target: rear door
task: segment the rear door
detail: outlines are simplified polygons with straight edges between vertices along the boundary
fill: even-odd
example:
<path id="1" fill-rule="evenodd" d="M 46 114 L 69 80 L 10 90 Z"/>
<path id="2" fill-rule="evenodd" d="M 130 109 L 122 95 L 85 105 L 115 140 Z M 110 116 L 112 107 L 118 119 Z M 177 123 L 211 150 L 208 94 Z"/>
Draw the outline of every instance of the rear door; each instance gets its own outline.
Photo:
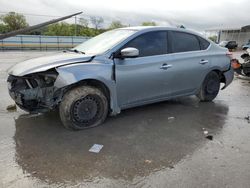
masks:
<path id="1" fill-rule="evenodd" d="M 204 39 L 198 36 L 189 33 L 177 31 L 170 31 L 169 34 L 170 48 L 171 56 L 172 62 L 171 60 L 172 67 L 171 69 L 173 77 L 172 79 L 173 81 L 171 86 L 172 90 L 172 96 L 175 96 L 187 94 L 192 94 L 199 88 L 210 65 L 210 59 L 209 54 L 206 49 L 207 49 L 210 43 Z"/>

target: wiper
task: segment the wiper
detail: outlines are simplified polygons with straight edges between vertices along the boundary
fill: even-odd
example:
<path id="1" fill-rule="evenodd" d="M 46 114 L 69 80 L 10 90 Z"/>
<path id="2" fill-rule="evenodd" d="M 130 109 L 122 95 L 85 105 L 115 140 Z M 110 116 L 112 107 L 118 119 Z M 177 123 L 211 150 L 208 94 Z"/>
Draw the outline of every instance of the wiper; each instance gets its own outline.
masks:
<path id="1" fill-rule="evenodd" d="M 85 52 L 80 51 L 76 49 L 68 49 L 64 51 L 62 52 L 64 52 L 68 51 L 78 53 L 85 54 Z"/>

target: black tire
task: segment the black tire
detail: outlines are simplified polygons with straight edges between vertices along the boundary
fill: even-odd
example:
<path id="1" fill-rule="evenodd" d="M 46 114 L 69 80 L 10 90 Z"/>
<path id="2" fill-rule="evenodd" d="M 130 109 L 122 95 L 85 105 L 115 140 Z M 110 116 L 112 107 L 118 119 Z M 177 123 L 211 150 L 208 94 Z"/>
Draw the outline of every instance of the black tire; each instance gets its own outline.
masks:
<path id="1" fill-rule="evenodd" d="M 59 112 L 61 120 L 65 128 L 70 129 L 76 130 L 80 130 L 94 127 L 99 125 L 103 123 L 107 116 L 108 112 L 108 101 L 105 95 L 97 88 L 90 86 L 81 86 L 72 89 L 65 94 L 60 104 L 59 108 Z"/>
<path id="2" fill-rule="evenodd" d="M 216 72 L 212 71 L 211 71 L 205 78 L 200 89 L 198 94 L 196 95 L 200 100 L 205 102 L 210 101 L 211 101 L 216 97 L 219 92 L 220 88 L 220 78 L 218 74 Z"/>

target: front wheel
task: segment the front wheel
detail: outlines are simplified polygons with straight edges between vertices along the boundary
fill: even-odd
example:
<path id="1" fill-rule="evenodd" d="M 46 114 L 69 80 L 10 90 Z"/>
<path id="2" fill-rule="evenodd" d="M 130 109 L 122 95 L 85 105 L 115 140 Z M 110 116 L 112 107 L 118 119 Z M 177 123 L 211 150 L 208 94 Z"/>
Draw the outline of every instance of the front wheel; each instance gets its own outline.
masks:
<path id="1" fill-rule="evenodd" d="M 205 77 L 205 78 L 200 89 L 198 94 L 196 96 L 202 101 L 211 101 L 216 97 L 219 92 L 220 86 L 220 78 L 218 74 L 216 72 L 212 71 Z"/>
<path id="2" fill-rule="evenodd" d="M 94 127 L 99 125 L 104 122 L 107 116 L 108 112 L 108 102 L 106 96 L 97 88 L 90 86 L 79 86 L 81 87 L 74 88 L 66 93 L 63 98 L 59 107 L 59 111 L 62 123 L 66 128 L 70 129 L 79 130 Z"/>

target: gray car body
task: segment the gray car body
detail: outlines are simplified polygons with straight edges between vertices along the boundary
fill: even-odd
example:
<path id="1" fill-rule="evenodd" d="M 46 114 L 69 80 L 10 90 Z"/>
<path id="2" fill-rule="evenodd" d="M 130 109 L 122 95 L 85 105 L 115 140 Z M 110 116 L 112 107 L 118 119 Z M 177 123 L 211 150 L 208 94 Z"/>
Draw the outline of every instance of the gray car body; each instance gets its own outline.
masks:
<path id="1" fill-rule="evenodd" d="M 176 97 L 192 95 L 196 94 L 201 86 L 206 75 L 213 70 L 221 72 L 225 84 L 223 88 L 227 87 L 233 81 L 233 71 L 230 65 L 230 59 L 226 54 L 227 50 L 210 41 L 209 47 L 205 50 L 194 51 L 179 53 L 175 53 L 153 56 L 120 59 L 118 58 L 112 58 L 113 53 L 122 48 L 127 42 L 144 33 L 155 31 L 178 31 L 190 33 L 202 37 L 197 33 L 183 29 L 164 27 L 132 27 L 128 28 L 121 28 L 136 30 L 136 32 L 109 50 L 102 54 L 80 54 L 72 52 L 63 53 L 63 52 L 50 56 L 33 59 L 17 64 L 9 70 L 9 74 L 15 76 L 19 77 L 44 71 L 54 68 L 58 73 L 54 86 L 58 89 L 66 87 L 84 80 L 95 80 L 102 83 L 108 88 L 110 96 L 110 107 L 112 116 L 118 113 L 123 109 L 161 101 Z M 171 64 L 172 67 L 168 69 L 162 69 L 161 67 L 164 63 Z M 208 60 L 207 64 L 201 64 L 201 60 Z"/>

